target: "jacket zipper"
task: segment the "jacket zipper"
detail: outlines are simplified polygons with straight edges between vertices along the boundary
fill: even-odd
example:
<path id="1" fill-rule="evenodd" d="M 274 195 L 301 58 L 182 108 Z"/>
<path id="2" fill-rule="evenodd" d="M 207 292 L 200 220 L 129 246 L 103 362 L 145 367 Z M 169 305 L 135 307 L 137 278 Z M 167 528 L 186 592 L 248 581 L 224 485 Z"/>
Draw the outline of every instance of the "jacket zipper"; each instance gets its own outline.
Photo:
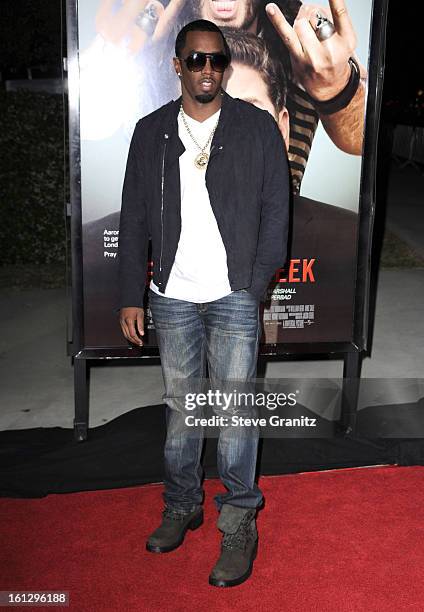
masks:
<path id="1" fill-rule="evenodd" d="M 164 135 L 165 140 L 162 159 L 161 187 L 161 247 L 160 254 L 159 269 L 162 273 L 162 266 L 163 244 L 163 221 L 164 199 L 164 177 L 165 157 L 167 145 L 167 140 L 169 137 L 166 132 Z"/>

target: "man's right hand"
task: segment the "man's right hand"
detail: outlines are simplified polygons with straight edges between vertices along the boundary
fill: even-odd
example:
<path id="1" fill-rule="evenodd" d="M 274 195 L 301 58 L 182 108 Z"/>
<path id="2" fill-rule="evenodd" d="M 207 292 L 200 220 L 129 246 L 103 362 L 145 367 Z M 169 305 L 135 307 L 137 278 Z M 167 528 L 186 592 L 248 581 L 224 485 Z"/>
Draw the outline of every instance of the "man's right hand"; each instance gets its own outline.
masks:
<path id="1" fill-rule="evenodd" d="M 139 336 L 144 336 L 144 309 L 137 307 L 125 307 L 120 310 L 120 323 L 123 334 L 127 340 L 139 346 L 143 346 L 143 342 Z"/>

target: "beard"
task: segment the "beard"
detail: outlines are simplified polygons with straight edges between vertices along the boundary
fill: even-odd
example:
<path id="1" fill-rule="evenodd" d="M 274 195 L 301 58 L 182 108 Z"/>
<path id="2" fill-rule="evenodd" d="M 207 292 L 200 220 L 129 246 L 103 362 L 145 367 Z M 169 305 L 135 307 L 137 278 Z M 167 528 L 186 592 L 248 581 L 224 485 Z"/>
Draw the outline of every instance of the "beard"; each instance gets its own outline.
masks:
<path id="1" fill-rule="evenodd" d="M 199 102 L 203 104 L 205 104 L 211 102 L 216 96 L 216 94 L 206 93 L 207 94 L 203 94 L 195 95 L 195 99 Z"/>

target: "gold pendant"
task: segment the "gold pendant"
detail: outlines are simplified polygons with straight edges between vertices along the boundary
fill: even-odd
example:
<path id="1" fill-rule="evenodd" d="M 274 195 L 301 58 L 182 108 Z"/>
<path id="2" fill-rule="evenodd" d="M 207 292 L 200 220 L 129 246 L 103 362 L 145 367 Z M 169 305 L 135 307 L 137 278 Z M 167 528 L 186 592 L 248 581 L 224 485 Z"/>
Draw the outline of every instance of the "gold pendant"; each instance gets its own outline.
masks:
<path id="1" fill-rule="evenodd" d="M 205 169 L 208 163 L 209 157 L 210 156 L 206 153 L 202 152 L 201 153 L 197 155 L 194 161 L 195 166 L 199 169 Z"/>

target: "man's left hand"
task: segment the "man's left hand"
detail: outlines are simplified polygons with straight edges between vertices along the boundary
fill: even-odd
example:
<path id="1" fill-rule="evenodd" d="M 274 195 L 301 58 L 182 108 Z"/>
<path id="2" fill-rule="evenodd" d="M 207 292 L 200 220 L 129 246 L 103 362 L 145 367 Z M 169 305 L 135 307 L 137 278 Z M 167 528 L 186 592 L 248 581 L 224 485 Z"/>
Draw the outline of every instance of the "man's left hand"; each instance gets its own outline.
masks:
<path id="1" fill-rule="evenodd" d="M 292 28 L 278 7 L 272 3 L 266 5 L 267 14 L 272 23 L 289 50 L 295 79 L 302 85 L 310 96 L 320 101 L 330 100 L 340 93 L 348 83 L 351 72 L 351 67 L 348 61 L 355 51 L 357 40 L 344 0 L 329 0 L 330 10 L 326 7 L 315 5 L 302 5 Z M 317 13 L 333 22 L 336 31 L 331 37 L 321 42 L 316 36 Z"/>

